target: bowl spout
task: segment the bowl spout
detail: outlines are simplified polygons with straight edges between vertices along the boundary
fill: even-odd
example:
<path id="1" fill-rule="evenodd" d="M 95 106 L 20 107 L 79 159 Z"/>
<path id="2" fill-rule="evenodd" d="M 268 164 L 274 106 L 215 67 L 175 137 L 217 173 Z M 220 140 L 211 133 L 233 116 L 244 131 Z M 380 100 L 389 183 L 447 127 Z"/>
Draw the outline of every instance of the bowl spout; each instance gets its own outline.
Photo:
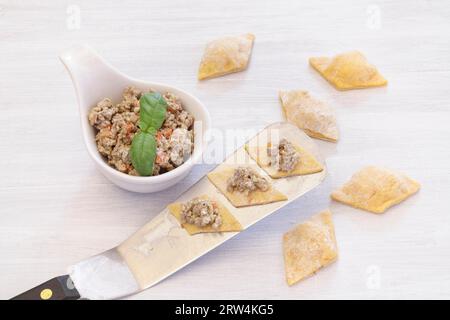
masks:
<path id="1" fill-rule="evenodd" d="M 75 89 L 80 108 L 83 109 L 87 106 L 92 106 L 101 99 L 108 93 L 113 92 L 121 93 L 123 89 L 129 82 L 129 78 L 108 63 L 90 47 L 86 45 L 77 45 L 65 51 L 58 56 L 66 68 L 70 75 Z"/>

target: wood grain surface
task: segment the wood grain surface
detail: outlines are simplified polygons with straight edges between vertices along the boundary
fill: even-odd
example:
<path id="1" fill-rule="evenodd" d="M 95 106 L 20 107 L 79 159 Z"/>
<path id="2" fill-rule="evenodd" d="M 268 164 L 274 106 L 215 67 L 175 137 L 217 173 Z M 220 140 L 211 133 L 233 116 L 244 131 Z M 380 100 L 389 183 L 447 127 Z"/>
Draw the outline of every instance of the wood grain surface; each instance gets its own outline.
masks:
<path id="1" fill-rule="evenodd" d="M 226 138 L 232 129 L 241 129 L 237 142 L 244 142 L 246 129 L 253 132 L 283 118 L 276 93 L 280 89 L 306 89 L 336 109 L 341 135 L 339 143 L 317 142 L 327 161 L 329 175 L 319 187 L 154 287 L 133 297 L 137 299 L 264 298 L 310 299 L 323 298 L 450 298 L 450 168 L 450 125 L 450 3 L 446 1 L 256 1 L 180 1 L 35 1 L 0 0 L 0 298 L 6 299 L 64 272 L 69 265 L 117 245 L 177 197 L 215 165 L 199 164 L 188 177 L 171 190 L 148 195 L 130 193 L 114 186 L 96 170 L 83 145 L 75 94 L 69 76 L 56 56 L 61 50 L 79 43 L 88 43 L 120 70 L 134 77 L 171 84 L 191 92 L 202 100 L 210 110 L 214 127 L 224 135 L 212 143 L 226 154 L 234 147 Z M 338 261 L 307 280 L 289 288 L 285 283 L 281 241 L 282 233 L 328 206 L 333 212 L 340 255 Z M 422 188 L 418 194 L 382 215 L 367 213 L 330 201 L 329 193 L 348 179 L 353 172 L 367 164 L 381 165 L 402 171 L 421 182 Z M 338 92 L 308 66 L 308 57 L 316 55 L 329 55 L 353 49 L 361 50 L 390 82 L 386 88 Z M 219 36 L 252 32 L 257 36 L 251 62 L 246 72 L 202 82 L 196 80 L 197 68 L 206 42 Z"/>

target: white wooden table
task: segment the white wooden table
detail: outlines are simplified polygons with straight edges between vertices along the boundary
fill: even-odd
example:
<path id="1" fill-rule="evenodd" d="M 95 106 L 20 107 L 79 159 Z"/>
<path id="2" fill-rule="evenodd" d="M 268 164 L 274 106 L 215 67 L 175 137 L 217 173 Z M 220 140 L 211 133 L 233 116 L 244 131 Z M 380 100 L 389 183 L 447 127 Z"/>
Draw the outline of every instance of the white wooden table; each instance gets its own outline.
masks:
<path id="1" fill-rule="evenodd" d="M 291 205 L 261 222 L 154 287 L 133 297 L 139 299 L 182 298 L 286 298 L 290 299 L 347 298 L 450 298 L 450 216 L 449 205 L 450 183 L 450 124 L 450 3 L 446 1 L 239 1 L 164 1 L 127 1 L 122 3 L 107 1 L 28 1 L 0 0 L 0 297 L 5 299 L 66 271 L 67 266 L 118 244 L 211 169 L 213 165 L 200 165 L 180 184 L 169 191 L 146 195 L 130 193 L 117 188 L 97 172 L 84 147 L 80 131 L 76 99 L 69 77 L 56 55 L 63 49 L 81 42 L 88 43 L 122 71 L 138 78 L 173 84 L 197 95 L 209 107 L 215 128 L 220 130 L 242 128 L 259 129 L 282 118 L 277 96 L 278 89 L 305 89 L 330 103 L 337 111 L 342 136 L 338 144 L 318 142 L 329 168 L 329 175 L 322 185 Z M 281 244 L 282 233 L 327 206 L 333 211 L 340 256 L 338 262 L 291 288 L 285 284 Z M 355 171 L 366 164 L 384 165 L 404 172 L 421 182 L 422 188 L 418 194 L 382 215 L 374 215 L 329 201 L 329 194 Z M 390 81 L 387 88 L 346 92 L 337 92 L 308 66 L 308 57 L 335 53 L 359 48 Z M 205 42 L 218 36 L 254 32 L 257 39 L 248 71 L 200 83 L 196 81 L 196 72 Z"/>

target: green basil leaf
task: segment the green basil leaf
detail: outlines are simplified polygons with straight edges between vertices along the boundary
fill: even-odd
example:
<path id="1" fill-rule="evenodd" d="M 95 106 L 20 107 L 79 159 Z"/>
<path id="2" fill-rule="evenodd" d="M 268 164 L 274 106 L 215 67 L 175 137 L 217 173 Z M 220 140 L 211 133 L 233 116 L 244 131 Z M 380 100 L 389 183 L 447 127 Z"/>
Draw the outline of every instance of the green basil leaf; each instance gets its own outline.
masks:
<path id="1" fill-rule="evenodd" d="M 163 97 L 162 97 L 160 93 L 145 93 L 140 99 L 140 115 L 139 126 L 142 131 L 147 132 L 152 128 L 155 129 L 151 131 L 159 130 L 165 119 L 167 108 L 167 104 Z"/>
<path id="2" fill-rule="evenodd" d="M 133 138 L 130 153 L 131 161 L 134 167 L 141 176 L 148 176 L 152 175 L 153 169 L 153 165 L 156 157 L 156 153 L 157 143 L 154 136 L 150 133 L 139 131 Z"/>

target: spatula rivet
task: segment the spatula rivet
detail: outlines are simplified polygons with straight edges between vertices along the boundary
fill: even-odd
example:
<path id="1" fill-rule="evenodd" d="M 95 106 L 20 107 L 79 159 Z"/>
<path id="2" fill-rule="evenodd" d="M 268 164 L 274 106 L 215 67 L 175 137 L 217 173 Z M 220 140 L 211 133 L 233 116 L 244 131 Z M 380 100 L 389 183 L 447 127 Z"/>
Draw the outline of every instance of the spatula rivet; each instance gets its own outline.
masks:
<path id="1" fill-rule="evenodd" d="M 51 298 L 53 293 L 51 289 L 43 289 L 40 293 L 40 298 L 43 300 L 47 300 Z"/>

